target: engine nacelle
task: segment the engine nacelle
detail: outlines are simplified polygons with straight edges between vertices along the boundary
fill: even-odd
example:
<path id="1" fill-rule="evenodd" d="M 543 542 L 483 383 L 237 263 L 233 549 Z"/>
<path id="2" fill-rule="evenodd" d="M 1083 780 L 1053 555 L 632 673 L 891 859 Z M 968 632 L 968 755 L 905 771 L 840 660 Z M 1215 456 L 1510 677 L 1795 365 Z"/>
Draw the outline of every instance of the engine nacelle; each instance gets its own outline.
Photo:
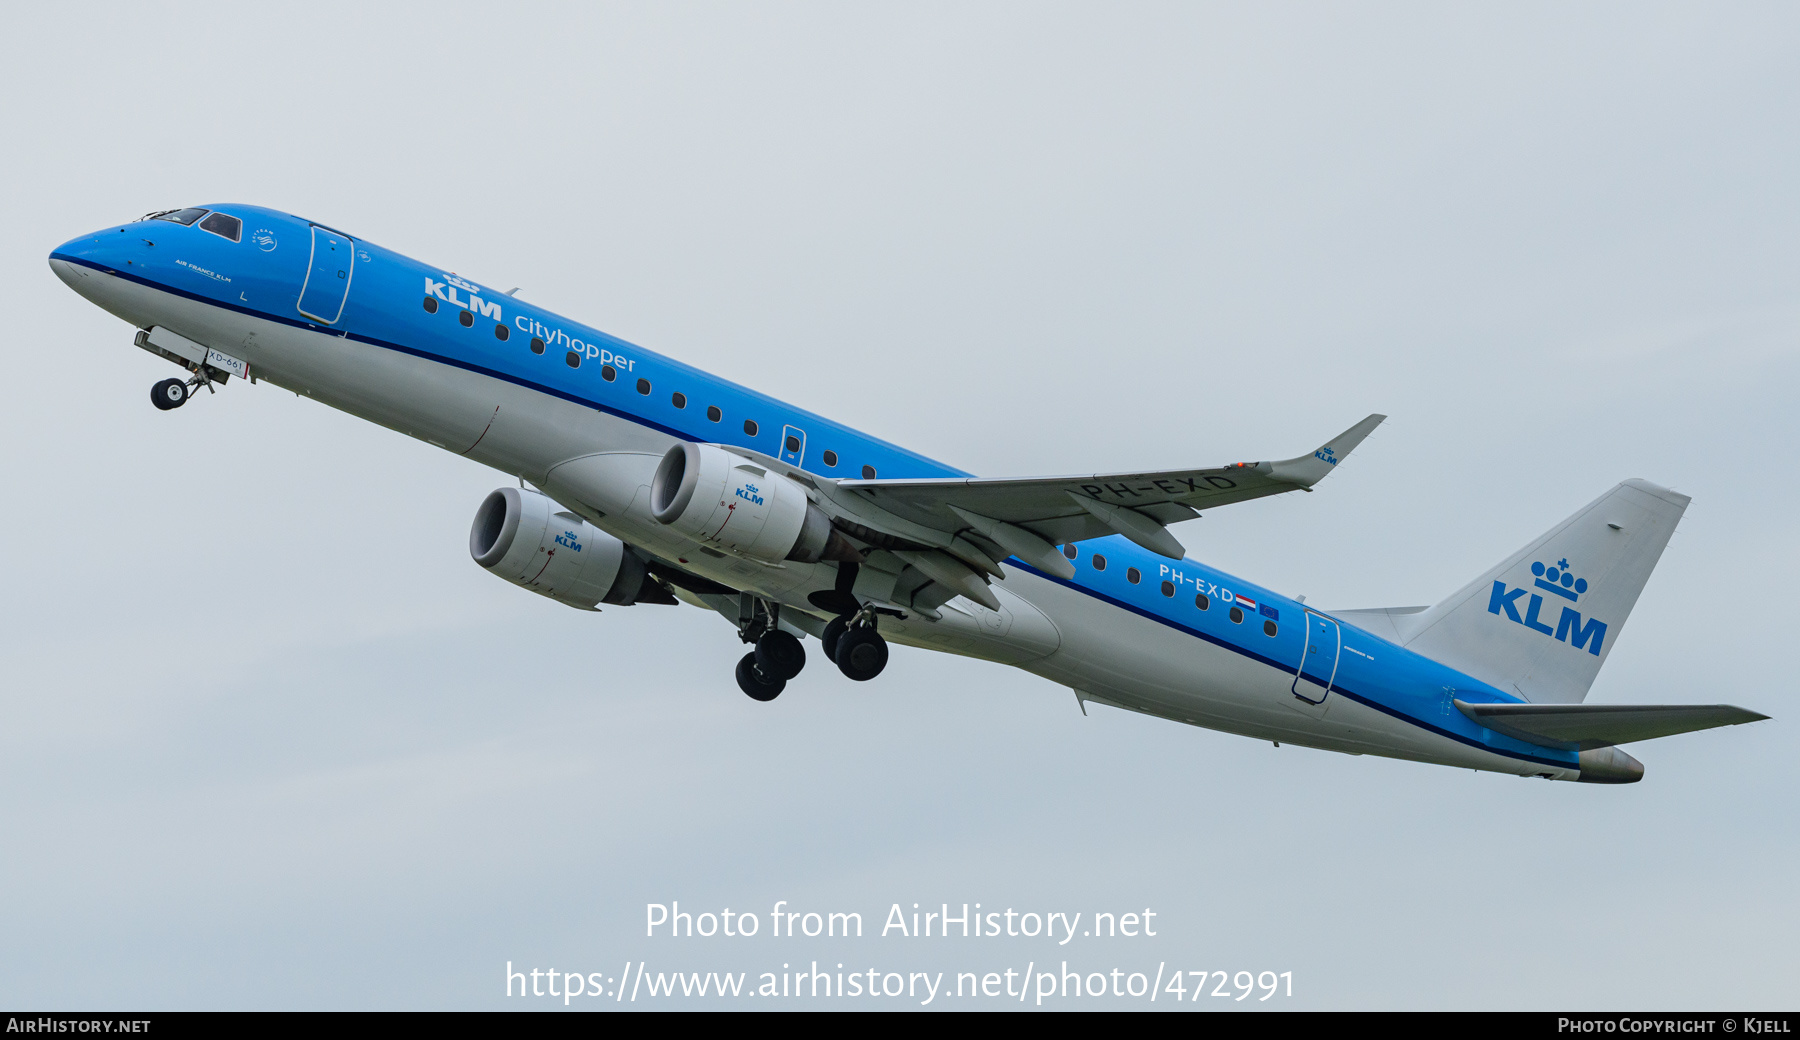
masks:
<path id="1" fill-rule="evenodd" d="M 602 531 L 539 492 L 507 487 L 494 490 L 479 507 L 470 532 L 470 552 L 475 561 L 497 576 L 529 590 L 574 607 L 591 610 L 599 604 L 632 605 L 644 584 L 648 567 L 618 539 Z"/>
<path id="2" fill-rule="evenodd" d="M 809 500 L 804 489 L 788 477 L 714 445 L 685 443 L 671 447 L 658 467 L 652 484 L 651 513 L 657 520 L 698 541 L 765 562 L 860 559 L 854 547 L 833 529 L 827 515 Z"/>

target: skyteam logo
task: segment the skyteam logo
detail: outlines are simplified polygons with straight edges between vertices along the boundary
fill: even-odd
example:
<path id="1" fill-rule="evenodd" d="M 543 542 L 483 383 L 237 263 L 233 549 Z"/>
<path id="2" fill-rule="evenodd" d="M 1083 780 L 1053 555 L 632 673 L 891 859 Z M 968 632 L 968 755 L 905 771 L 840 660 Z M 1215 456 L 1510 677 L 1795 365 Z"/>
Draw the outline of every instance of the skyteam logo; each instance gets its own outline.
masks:
<path id="1" fill-rule="evenodd" d="M 1555 629 L 1539 619 L 1546 598 L 1525 587 L 1509 589 L 1505 582 L 1496 579 L 1491 590 L 1488 611 L 1579 649 L 1585 648 L 1594 656 L 1600 655 L 1607 629 L 1606 623 L 1592 618 L 1584 619 L 1575 608 L 1563 606 Z M 1532 562 L 1533 587 L 1575 603 L 1590 588 L 1586 579 L 1574 577 L 1566 557 L 1551 565 L 1538 561 Z M 1525 612 L 1521 617 L 1519 601 L 1527 596 Z"/>

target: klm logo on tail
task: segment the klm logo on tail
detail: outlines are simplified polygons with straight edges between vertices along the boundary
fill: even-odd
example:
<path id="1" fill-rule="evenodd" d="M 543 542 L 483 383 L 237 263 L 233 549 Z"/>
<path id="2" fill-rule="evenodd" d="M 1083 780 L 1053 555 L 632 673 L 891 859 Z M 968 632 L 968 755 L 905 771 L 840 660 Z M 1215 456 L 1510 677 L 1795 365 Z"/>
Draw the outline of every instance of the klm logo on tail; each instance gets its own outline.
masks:
<path id="1" fill-rule="evenodd" d="M 1544 596 L 1530 590 L 1535 588 L 1574 603 L 1588 590 L 1588 581 L 1573 576 L 1568 561 L 1562 558 L 1554 566 L 1534 561 L 1530 568 L 1535 578 L 1531 587 L 1510 588 L 1502 581 L 1494 580 L 1488 608 L 1488 613 L 1505 616 L 1509 620 L 1596 656 L 1600 655 L 1608 626 L 1597 619 L 1587 618 L 1585 624 L 1581 614 L 1571 607 L 1563 605 L 1555 629 L 1539 619 L 1545 603 Z M 1521 617 L 1519 600 L 1527 596 L 1525 612 Z"/>

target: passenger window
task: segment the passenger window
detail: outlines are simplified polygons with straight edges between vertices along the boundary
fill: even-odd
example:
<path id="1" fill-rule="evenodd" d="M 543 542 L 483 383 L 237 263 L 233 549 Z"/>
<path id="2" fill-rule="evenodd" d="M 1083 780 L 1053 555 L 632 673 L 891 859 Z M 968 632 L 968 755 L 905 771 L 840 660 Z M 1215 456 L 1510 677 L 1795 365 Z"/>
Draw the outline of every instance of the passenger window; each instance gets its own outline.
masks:
<path id="1" fill-rule="evenodd" d="M 641 377 L 637 382 L 636 387 L 637 391 L 642 395 L 649 395 L 652 389 L 650 381 Z"/>
<path id="2" fill-rule="evenodd" d="M 1127 576 L 1128 582 L 1135 585 L 1139 583 L 1141 579 L 1141 573 L 1136 567 L 1128 567 L 1127 572 Z"/>
<path id="3" fill-rule="evenodd" d="M 871 480 L 876 479 L 877 473 L 876 469 L 870 465 L 863 465 L 861 472 L 862 478 L 866 480 Z"/>
<path id="4" fill-rule="evenodd" d="M 1232 606 L 1229 612 L 1230 620 L 1234 623 L 1242 623 L 1244 616 L 1242 609 L 1236 606 Z"/>
<path id="5" fill-rule="evenodd" d="M 1095 570 L 1100 571 L 1105 571 L 1107 564 L 1106 558 L 1100 554 L 1096 554 L 1090 559 Z"/>
<path id="6" fill-rule="evenodd" d="M 722 417 L 722 411 L 716 406 L 708 406 L 706 413 L 708 420 L 716 423 L 721 421 Z"/>
<path id="7" fill-rule="evenodd" d="M 435 314 L 439 309 L 437 299 L 431 296 L 425 296 L 423 302 L 423 309 L 430 314 Z"/>
<path id="8" fill-rule="evenodd" d="M 1078 554 L 1077 547 L 1073 544 L 1067 544 L 1062 547 L 1062 552 L 1065 557 L 1071 560 L 1076 559 Z"/>
<path id="9" fill-rule="evenodd" d="M 1195 596 L 1195 604 L 1198 609 L 1204 611 L 1210 609 L 1210 601 L 1208 596 L 1202 593 Z"/>
<path id="10" fill-rule="evenodd" d="M 473 316 L 471 312 L 464 310 L 460 312 L 458 317 L 459 323 L 465 327 L 472 327 L 473 323 Z"/>
<path id="11" fill-rule="evenodd" d="M 494 329 L 494 333 L 497 339 L 501 341 L 505 341 L 509 339 L 510 331 L 508 327 L 504 325 L 496 325 Z"/>
<path id="12" fill-rule="evenodd" d="M 828 449 L 823 452 L 822 456 L 824 464 L 829 468 L 835 468 L 838 464 L 838 455 L 833 451 Z"/>
<path id="13" fill-rule="evenodd" d="M 752 420 L 745 420 L 743 426 L 744 432 L 748 435 L 753 437 L 757 435 L 758 430 L 758 426 L 756 422 Z"/>
<path id="14" fill-rule="evenodd" d="M 609 382 L 616 380 L 616 370 L 611 364 L 604 364 L 601 370 L 602 379 Z"/>
<path id="15" fill-rule="evenodd" d="M 1263 625 L 1264 632 L 1267 636 L 1272 637 L 1276 636 L 1278 631 L 1278 627 L 1275 621 L 1271 620 L 1266 620 Z"/>
<path id="16" fill-rule="evenodd" d="M 680 392 L 675 392 L 671 398 L 672 404 L 678 409 L 685 409 L 687 402 L 686 396 Z"/>
<path id="17" fill-rule="evenodd" d="M 238 218 L 214 211 L 199 222 L 199 228 L 234 242 L 240 241 L 241 237 L 242 222 Z"/>
<path id="18" fill-rule="evenodd" d="M 533 337 L 530 343 L 530 349 L 534 354 L 541 355 L 545 352 L 545 345 L 542 339 L 537 337 Z"/>
<path id="19" fill-rule="evenodd" d="M 579 352 L 569 351 L 566 355 L 566 362 L 569 367 L 576 368 L 580 367 L 582 356 Z"/>
<path id="20" fill-rule="evenodd" d="M 1174 586 L 1172 582 L 1164 580 L 1161 584 L 1161 591 L 1164 596 L 1172 598 L 1174 594 Z"/>

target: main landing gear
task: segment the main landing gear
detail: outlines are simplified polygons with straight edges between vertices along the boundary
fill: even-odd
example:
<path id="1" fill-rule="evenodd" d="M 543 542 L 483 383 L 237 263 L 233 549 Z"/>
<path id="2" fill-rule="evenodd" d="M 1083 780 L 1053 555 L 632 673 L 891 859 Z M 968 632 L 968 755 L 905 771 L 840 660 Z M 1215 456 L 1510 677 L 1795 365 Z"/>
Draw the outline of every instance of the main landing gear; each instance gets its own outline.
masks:
<path id="1" fill-rule="evenodd" d="M 874 611 L 863 609 L 854 614 L 839 616 L 828 623 L 821 637 L 826 654 L 834 661 L 845 676 L 855 681 L 867 681 L 876 677 L 884 669 L 888 659 L 888 645 L 877 630 Z"/>
<path id="2" fill-rule="evenodd" d="M 806 654 L 800 639 L 778 627 L 780 605 L 770 604 L 748 594 L 740 594 L 739 638 L 754 647 L 738 663 L 735 674 L 740 688 L 754 700 L 772 701 L 805 666 Z M 870 607 L 832 619 L 821 636 L 825 652 L 845 676 L 855 681 L 867 681 L 879 675 L 888 661 L 888 645 L 876 628 L 876 612 Z"/>
<path id="3" fill-rule="evenodd" d="M 753 644 L 753 650 L 741 659 L 736 668 L 736 679 L 741 689 L 754 700 L 770 701 L 781 693 L 786 683 L 800 673 L 806 662 L 805 650 L 798 638 L 778 627 L 779 605 L 767 603 L 748 594 L 740 594 L 739 636 L 743 642 Z"/>

